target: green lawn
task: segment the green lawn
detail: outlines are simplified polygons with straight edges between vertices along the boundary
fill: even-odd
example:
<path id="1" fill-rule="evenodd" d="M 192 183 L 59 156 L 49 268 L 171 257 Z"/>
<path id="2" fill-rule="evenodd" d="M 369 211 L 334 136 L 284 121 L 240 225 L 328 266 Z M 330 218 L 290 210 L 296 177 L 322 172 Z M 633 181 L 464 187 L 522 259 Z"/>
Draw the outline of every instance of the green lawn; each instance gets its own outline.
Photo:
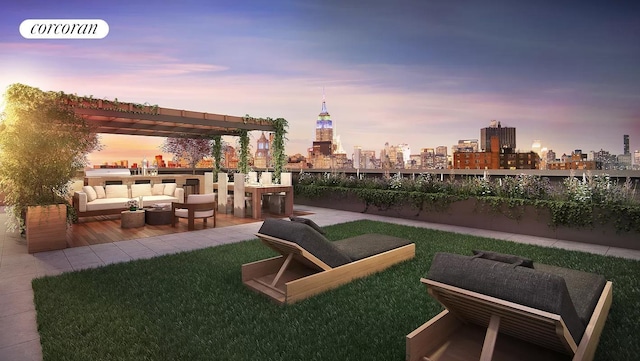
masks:
<path id="1" fill-rule="evenodd" d="M 471 249 L 487 249 L 530 257 L 535 261 L 602 274 L 614 284 L 613 303 L 596 356 L 596 360 L 637 360 L 640 354 L 640 262 L 582 253 L 370 221 L 359 221 L 327 227 L 328 237 L 333 240 L 366 233 L 383 233 L 416 241 L 416 258 L 376 274 L 290 306 L 281 306 L 245 288 L 241 283 L 240 268 L 241 264 L 272 256 L 273 252 L 256 240 L 195 251 L 37 279 L 33 281 L 38 326 L 45 360 L 366 360 L 404 360 L 406 335 L 439 312 L 441 308 L 428 294 L 419 280 L 428 270 L 434 253 L 440 251 L 471 255 Z"/>

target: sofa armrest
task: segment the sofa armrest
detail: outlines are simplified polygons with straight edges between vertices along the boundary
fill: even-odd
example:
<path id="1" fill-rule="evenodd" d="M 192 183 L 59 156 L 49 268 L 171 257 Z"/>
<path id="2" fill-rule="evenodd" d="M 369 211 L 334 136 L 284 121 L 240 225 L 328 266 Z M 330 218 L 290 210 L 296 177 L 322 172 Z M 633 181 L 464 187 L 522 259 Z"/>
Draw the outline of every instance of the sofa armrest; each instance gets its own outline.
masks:
<path id="1" fill-rule="evenodd" d="M 174 198 L 175 196 L 178 200 L 178 203 L 183 203 L 187 200 L 184 199 L 184 189 L 182 188 L 176 188 L 174 192 Z"/>
<path id="2" fill-rule="evenodd" d="M 86 212 L 87 210 L 87 201 L 88 203 L 87 195 L 86 193 L 79 191 L 75 191 L 73 197 L 73 203 L 74 209 L 75 207 L 78 212 Z"/>

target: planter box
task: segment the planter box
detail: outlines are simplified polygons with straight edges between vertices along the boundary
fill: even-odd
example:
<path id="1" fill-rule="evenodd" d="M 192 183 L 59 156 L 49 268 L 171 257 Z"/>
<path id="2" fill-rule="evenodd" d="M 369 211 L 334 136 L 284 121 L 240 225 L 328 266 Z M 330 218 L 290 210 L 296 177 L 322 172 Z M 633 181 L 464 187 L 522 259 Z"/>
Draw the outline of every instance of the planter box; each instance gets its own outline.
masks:
<path id="1" fill-rule="evenodd" d="M 453 202 L 445 209 L 426 209 L 421 211 L 409 204 L 382 209 L 372 205 L 366 206 L 365 202 L 352 193 L 335 192 L 324 195 L 318 198 L 307 198 L 299 195 L 295 195 L 295 203 L 305 205 L 385 216 L 417 220 L 427 222 L 459 226 L 556 239 L 631 249 L 640 250 L 640 235 L 636 232 L 617 232 L 612 221 L 602 225 L 597 224 L 592 228 L 550 227 L 551 221 L 550 211 L 546 209 L 537 209 L 532 206 L 515 207 L 510 209 L 505 205 L 498 210 L 474 198 Z"/>
<path id="2" fill-rule="evenodd" d="M 41 206 L 29 207 L 26 214 L 26 236 L 28 253 L 32 253 L 62 249 L 67 248 L 67 223 L 66 216 L 67 212 L 66 205 L 50 205 L 48 206 Z"/>

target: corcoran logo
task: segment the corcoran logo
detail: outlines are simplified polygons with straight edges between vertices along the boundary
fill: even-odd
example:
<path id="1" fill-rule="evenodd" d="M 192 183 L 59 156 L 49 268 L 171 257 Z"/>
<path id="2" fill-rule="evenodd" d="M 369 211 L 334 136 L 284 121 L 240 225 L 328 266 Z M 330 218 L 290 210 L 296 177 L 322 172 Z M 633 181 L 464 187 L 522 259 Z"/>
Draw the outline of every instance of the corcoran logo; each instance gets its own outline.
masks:
<path id="1" fill-rule="evenodd" d="M 26 19 L 20 25 L 20 34 L 27 39 L 101 39 L 107 36 L 109 32 L 109 26 L 104 20 L 98 19 Z"/>

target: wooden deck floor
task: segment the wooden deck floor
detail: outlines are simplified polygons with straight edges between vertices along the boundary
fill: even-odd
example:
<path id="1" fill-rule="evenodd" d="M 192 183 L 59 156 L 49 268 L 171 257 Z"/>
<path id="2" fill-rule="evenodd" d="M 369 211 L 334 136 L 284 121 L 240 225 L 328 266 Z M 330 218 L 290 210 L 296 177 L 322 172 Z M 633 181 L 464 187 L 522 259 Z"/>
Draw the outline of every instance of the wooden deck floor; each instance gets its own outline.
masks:
<path id="1" fill-rule="evenodd" d="M 114 215 L 112 216 L 88 217 L 83 218 L 77 223 L 72 224 L 68 229 L 68 242 L 70 247 L 84 246 L 133 239 L 150 237 L 183 232 L 188 232 L 186 219 L 180 219 L 180 223 L 175 228 L 170 225 L 146 225 L 140 228 L 122 229 L 120 225 L 120 215 Z M 235 225 L 263 221 L 250 218 L 241 218 L 235 217 L 231 214 L 222 214 L 218 213 L 216 216 L 216 228 L 232 226 Z M 203 224 L 201 220 L 196 220 L 195 225 L 195 230 L 203 230 Z M 273 217 L 280 218 L 285 217 L 282 215 L 272 215 L 267 213 L 263 213 L 263 217 Z M 207 227 L 212 228 L 212 222 L 208 219 Z M 296 215 L 302 215 L 298 212 L 295 212 Z"/>

